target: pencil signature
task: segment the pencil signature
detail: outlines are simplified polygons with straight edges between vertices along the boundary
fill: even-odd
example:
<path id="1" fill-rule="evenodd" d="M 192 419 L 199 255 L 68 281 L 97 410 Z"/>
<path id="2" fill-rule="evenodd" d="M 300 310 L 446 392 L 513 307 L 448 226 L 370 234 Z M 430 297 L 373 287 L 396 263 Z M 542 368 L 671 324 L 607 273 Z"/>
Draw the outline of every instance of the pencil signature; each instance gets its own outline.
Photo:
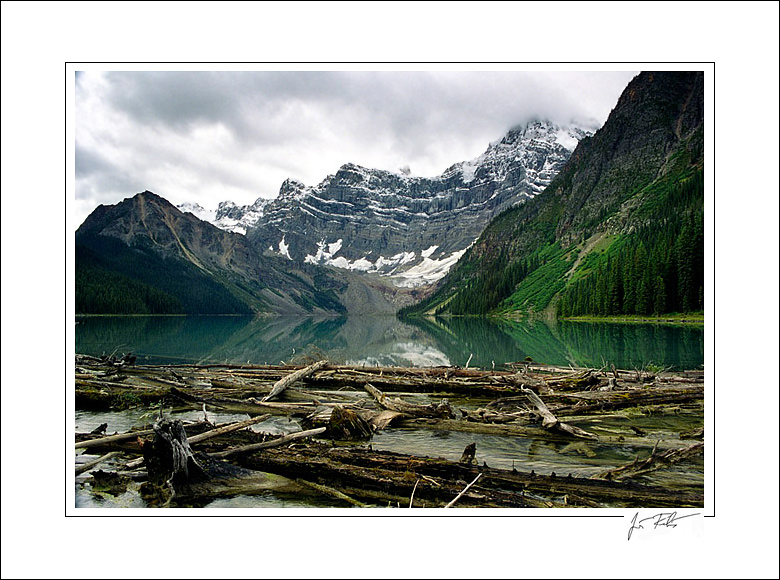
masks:
<path id="1" fill-rule="evenodd" d="M 628 540 L 631 539 L 633 531 L 639 529 L 644 529 L 643 522 L 654 520 L 652 523 L 652 529 L 656 529 L 659 527 L 673 528 L 677 526 L 676 521 L 693 516 L 700 515 L 700 513 L 696 513 L 684 515 L 680 515 L 675 511 L 671 512 L 663 512 L 637 521 L 639 513 L 637 512 L 633 518 L 628 533 Z"/>

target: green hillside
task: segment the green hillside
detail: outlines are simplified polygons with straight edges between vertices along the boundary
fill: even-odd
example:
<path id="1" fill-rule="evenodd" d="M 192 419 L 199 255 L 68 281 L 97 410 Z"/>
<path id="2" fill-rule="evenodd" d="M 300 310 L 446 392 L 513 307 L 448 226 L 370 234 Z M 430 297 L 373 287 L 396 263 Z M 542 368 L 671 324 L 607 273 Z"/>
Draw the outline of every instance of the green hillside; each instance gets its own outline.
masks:
<path id="1" fill-rule="evenodd" d="M 641 73 L 629 84 L 604 126 L 592 137 L 581 141 L 568 163 L 542 194 L 499 215 L 453 269 L 437 292 L 421 303 L 403 310 L 401 314 L 503 315 L 512 316 L 549 311 L 564 316 L 689 312 L 703 309 L 703 77 L 701 73 Z"/>

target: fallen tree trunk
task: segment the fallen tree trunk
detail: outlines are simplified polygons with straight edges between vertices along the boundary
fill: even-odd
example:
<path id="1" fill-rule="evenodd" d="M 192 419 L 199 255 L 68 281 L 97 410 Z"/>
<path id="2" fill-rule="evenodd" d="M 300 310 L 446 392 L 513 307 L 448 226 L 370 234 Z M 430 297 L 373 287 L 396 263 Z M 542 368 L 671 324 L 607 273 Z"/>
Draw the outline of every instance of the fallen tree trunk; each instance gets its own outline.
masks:
<path id="1" fill-rule="evenodd" d="M 87 471 L 93 468 L 99 464 L 118 455 L 118 452 L 110 452 L 91 461 L 76 466 L 75 470 L 75 474 L 78 475 Z"/>
<path id="2" fill-rule="evenodd" d="M 324 433 L 327 429 L 324 427 L 294 433 L 280 437 L 280 438 L 264 442 L 228 449 L 224 451 L 212 454 L 211 456 L 217 458 L 223 458 L 235 455 L 255 452 L 263 449 L 267 449 L 280 446 L 293 441 L 304 438 L 311 437 Z"/>
<path id="3" fill-rule="evenodd" d="M 263 403 L 277 396 L 287 388 L 299 380 L 312 374 L 327 365 L 328 360 L 321 360 L 307 367 L 292 373 L 279 381 L 274 385 L 270 393 L 262 399 Z"/>
<path id="4" fill-rule="evenodd" d="M 332 448 L 316 441 L 310 441 L 293 449 L 280 447 L 256 454 L 238 456 L 236 460 L 244 467 L 277 474 L 291 479 L 316 477 L 317 483 L 336 487 L 349 496 L 368 503 L 399 503 L 407 505 L 413 489 L 416 507 L 443 507 L 479 474 L 483 473 L 477 492 L 474 487 L 459 500 L 460 504 L 484 507 L 560 507 L 569 506 L 634 507 L 651 505 L 661 507 L 703 507 L 703 493 L 674 490 L 637 484 L 631 481 L 619 482 L 570 476 L 548 475 L 482 467 L 437 458 L 423 457 L 351 447 Z"/>
<path id="5" fill-rule="evenodd" d="M 189 443 L 194 444 L 221 435 L 242 429 L 243 429 L 266 420 L 273 415 L 268 414 L 264 414 L 244 421 L 228 424 L 189 438 Z"/>
<path id="6" fill-rule="evenodd" d="M 296 413 L 307 413 L 318 406 L 314 403 L 303 402 L 299 403 L 263 402 L 252 398 L 241 400 L 222 397 L 211 397 L 207 398 L 193 395 L 186 393 L 175 387 L 171 387 L 169 392 L 172 397 L 195 408 L 204 403 L 215 409 L 228 412 L 249 414 L 254 415 L 269 413 L 277 415 L 286 415 Z"/>
<path id="7" fill-rule="evenodd" d="M 372 395 L 377 404 L 383 409 L 409 416 L 416 417 L 430 417 L 455 418 L 455 414 L 447 400 L 443 399 L 441 403 L 437 405 L 421 405 L 408 403 L 396 398 L 392 400 L 388 399 L 385 394 L 368 383 L 365 383 L 364 387 L 367 392 Z"/>
<path id="8" fill-rule="evenodd" d="M 358 507 L 368 507 L 367 505 L 354 499 L 339 491 L 331 487 L 304 480 L 299 478 L 295 480 L 297 483 L 315 490 L 325 495 L 339 499 Z"/>
<path id="9" fill-rule="evenodd" d="M 490 435 L 518 437 L 565 442 L 571 442 L 571 435 L 562 431 L 544 429 L 540 426 L 528 425 L 513 423 L 489 423 L 444 419 L 418 418 L 402 418 L 394 425 L 400 428 L 407 429 L 427 429 L 439 431 L 449 431 L 475 433 Z M 652 444 L 646 438 L 629 435 L 630 429 L 624 434 L 598 434 L 599 443 L 623 446 L 651 448 Z M 685 447 L 685 442 L 673 439 L 664 439 L 659 446 L 664 449 Z"/>
<path id="10" fill-rule="evenodd" d="M 637 457 L 633 463 L 599 473 L 596 477 L 613 481 L 619 481 L 628 478 L 640 476 L 655 470 L 667 467 L 679 462 L 704 453 L 704 442 L 693 444 L 683 449 L 672 449 L 659 454 L 656 453 L 656 447 L 654 447 L 649 457 L 642 461 Z"/>
<path id="11" fill-rule="evenodd" d="M 526 396 L 530 402 L 534 404 L 538 413 L 542 418 L 542 426 L 548 430 L 554 430 L 566 433 L 579 438 L 598 440 L 597 436 L 577 427 L 561 422 L 552 414 L 542 400 L 531 390 L 521 386 L 522 391 Z"/>
<path id="12" fill-rule="evenodd" d="M 696 404 L 703 401 L 704 393 L 703 387 L 698 385 L 659 385 L 648 388 L 623 388 L 610 391 L 588 391 L 544 394 L 547 407 L 558 417 L 576 415 L 596 414 L 634 407 L 677 406 L 684 404 Z M 521 410 L 525 399 L 525 395 L 494 399 L 485 408 L 500 413 L 506 413 Z"/>
<path id="13" fill-rule="evenodd" d="M 103 446 L 109 444 L 132 440 L 141 437 L 155 433 L 153 428 L 144 430 L 115 435 L 82 441 L 75 443 L 75 448 L 86 448 Z"/>

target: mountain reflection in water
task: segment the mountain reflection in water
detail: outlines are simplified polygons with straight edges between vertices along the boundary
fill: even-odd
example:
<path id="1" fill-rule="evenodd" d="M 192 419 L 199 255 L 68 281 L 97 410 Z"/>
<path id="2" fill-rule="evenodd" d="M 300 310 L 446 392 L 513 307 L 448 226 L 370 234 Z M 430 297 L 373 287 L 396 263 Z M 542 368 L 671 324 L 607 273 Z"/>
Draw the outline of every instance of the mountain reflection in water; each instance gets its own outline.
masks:
<path id="1" fill-rule="evenodd" d="M 132 352 L 137 355 L 139 364 L 197 363 L 202 364 L 301 364 L 314 359 L 326 358 L 334 364 L 378 366 L 441 366 L 454 365 L 490 368 L 531 357 L 535 362 L 568 366 L 600 366 L 611 362 L 619 368 L 632 368 L 650 364 L 686 369 L 700 368 L 704 361 L 704 326 L 531 321 L 511 322 L 469 317 L 408 319 L 403 321 L 391 316 L 327 318 L 271 317 L 80 317 L 76 326 L 76 352 L 98 356 L 105 354 Z"/>

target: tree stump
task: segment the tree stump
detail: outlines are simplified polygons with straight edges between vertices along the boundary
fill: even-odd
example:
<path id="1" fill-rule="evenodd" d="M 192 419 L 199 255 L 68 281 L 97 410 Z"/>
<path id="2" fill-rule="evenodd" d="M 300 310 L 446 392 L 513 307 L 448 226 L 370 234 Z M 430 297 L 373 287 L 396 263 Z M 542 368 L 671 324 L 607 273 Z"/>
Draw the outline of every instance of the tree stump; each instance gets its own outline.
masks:
<path id="1" fill-rule="evenodd" d="M 370 439 L 373 434 L 373 430 L 367 421 L 360 417 L 355 411 L 338 406 L 333 409 L 328 427 L 328 436 L 336 440 L 357 440 Z"/>
<path id="2" fill-rule="evenodd" d="M 182 422 L 165 417 L 158 420 L 153 426 L 154 438 L 151 442 L 145 442 L 143 446 L 144 462 L 147 468 L 149 482 L 157 486 L 169 486 L 174 489 L 181 488 L 192 482 L 207 480 L 208 476 L 195 458 L 189 444 Z"/>

